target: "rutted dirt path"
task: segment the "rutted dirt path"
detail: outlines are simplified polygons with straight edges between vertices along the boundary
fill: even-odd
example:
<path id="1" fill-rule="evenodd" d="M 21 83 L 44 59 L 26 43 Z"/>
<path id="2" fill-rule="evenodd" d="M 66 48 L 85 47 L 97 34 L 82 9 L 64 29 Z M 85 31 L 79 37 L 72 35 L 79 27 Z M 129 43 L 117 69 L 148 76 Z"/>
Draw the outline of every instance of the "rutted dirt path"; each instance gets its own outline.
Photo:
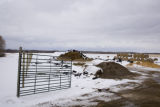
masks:
<path id="1" fill-rule="evenodd" d="M 141 85 L 141 86 L 134 88 L 135 89 L 124 90 L 116 93 L 116 95 L 120 96 L 121 98 L 117 100 L 113 100 L 108 102 L 100 101 L 99 102 L 97 106 L 95 107 L 125 107 L 123 106 L 128 107 L 160 107 L 160 84 L 159 84 L 152 79 L 148 79 L 144 81 Z"/>
<path id="2" fill-rule="evenodd" d="M 94 107 L 160 107 L 160 72 L 154 71 L 144 71 L 140 70 L 139 72 L 146 74 L 147 79 L 146 79 L 137 87 L 133 89 L 124 90 L 119 92 L 114 92 L 118 97 L 119 95 L 120 99 L 114 100 L 107 102 L 101 101 L 97 101 L 98 103 L 98 105 Z"/>
<path id="3" fill-rule="evenodd" d="M 137 79 L 134 80 L 141 80 L 144 82 L 138 82 L 140 83 L 134 82 L 130 82 L 122 84 L 117 85 L 106 89 L 95 89 L 95 91 L 90 93 L 85 94 L 77 98 L 76 98 L 71 102 L 65 102 L 68 103 L 73 103 L 72 106 L 68 106 L 71 107 L 160 107 L 160 72 L 158 71 L 151 71 L 143 69 L 131 68 L 127 68 L 133 71 L 140 72 L 138 73 L 142 75 L 135 78 Z M 47 102 L 43 104 L 39 104 L 35 107 L 68 107 L 65 103 L 64 104 L 55 104 L 51 102 Z M 119 89 L 122 91 L 113 90 L 115 89 Z"/>

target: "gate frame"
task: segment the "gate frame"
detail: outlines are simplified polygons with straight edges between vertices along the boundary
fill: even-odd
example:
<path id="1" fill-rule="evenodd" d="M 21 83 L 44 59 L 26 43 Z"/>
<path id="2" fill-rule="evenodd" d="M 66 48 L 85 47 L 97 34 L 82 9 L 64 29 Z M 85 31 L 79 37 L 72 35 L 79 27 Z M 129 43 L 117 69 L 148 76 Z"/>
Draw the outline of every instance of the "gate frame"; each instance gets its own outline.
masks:
<path id="1" fill-rule="evenodd" d="M 22 50 L 22 47 L 19 47 L 18 74 L 17 74 L 17 93 L 16 94 L 17 97 L 20 97 L 21 95 L 20 95 L 20 83 L 21 82 L 20 79 L 21 79 L 21 73 L 22 73 L 21 65 L 22 66 L 22 54 L 23 54 L 23 52 L 26 52 Z M 69 80 L 69 87 L 68 88 L 70 88 L 71 87 L 71 79 L 72 79 L 72 60 L 71 60 L 71 66 L 70 67 L 71 67 L 71 71 L 70 71 L 70 80 Z M 50 92 L 50 89 L 48 85 L 48 88 L 49 89 L 48 92 Z M 60 82 L 61 82 L 61 79 L 60 79 Z M 51 68 L 50 68 L 51 69 Z M 61 77 L 60 78 L 61 78 Z M 35 94 L 35 93 L 34 93 Z"/>

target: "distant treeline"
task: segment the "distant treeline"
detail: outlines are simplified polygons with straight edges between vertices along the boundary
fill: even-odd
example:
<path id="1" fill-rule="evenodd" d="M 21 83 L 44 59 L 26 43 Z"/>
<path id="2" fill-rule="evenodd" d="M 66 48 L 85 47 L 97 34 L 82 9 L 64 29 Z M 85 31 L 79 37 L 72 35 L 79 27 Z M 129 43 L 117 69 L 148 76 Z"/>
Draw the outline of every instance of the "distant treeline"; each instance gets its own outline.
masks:
<path id="1" fill-rule="evenodd" d="M 135 54 L 139 52 L 109 52 L 95 51 L 80 51 L 83 53 L 96 54 Z M 160 53 L 142 53 L 145 54 L 160 54 Z"/>
<path id="2" fill-rule="evenodd" d="M 22 50 L 26 52 L 39 53 L 53 53 L 58 51 L 55 50 Z M 20 50 L 8 49 L 4 51 L 7 53 L 18 53 L 19 51 Z"/>
<path id="3" fill-rule="evenodd" d="M 95 54 L 122 54 L 120 53 L 132 54 L 139 53 L 137 52 L 110 52 L 96 51 L 81 51 L 82 53 Z M 22 50 L 24 51 L 36 53 L 52 53 L 57 52 L 61 52 L 63 51 L 53 50 Z M 5 52 L 8 53 L 18 53 L 19 51 L 20 50 L 12 49 L 6 49 Z M 160 54 L 160 53 L 142 53 L 145 54 Z M 64 50 L 63 52 L 65 52 Z"/>
<path id="4" fill-rule="evenodd" d="M 98 51 L 80 51 L 83 53 L 96 54 L 113 54 L 124 53 L 128 53 L 132 54 L 136 52 L 110 52 Z"/>

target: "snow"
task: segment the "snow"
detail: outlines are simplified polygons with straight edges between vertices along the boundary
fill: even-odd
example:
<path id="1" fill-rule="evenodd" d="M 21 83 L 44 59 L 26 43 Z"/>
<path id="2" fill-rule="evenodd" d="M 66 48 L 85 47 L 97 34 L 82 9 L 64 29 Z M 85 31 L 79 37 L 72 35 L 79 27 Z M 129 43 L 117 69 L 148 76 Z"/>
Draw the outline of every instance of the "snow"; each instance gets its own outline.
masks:
<path id="1" fill-rule="evenodd" d="M 82 72 L 84 69 L 84 67 L 80 66 L 72 66 L 72 70 L 74 70 L 78 72 L 78 73 L 82 73 Z"/>
<path id="2" fill-rule="evenodd" d="M 160 56 L 156 56 L 158 57 L 150 57 L 153 59 L 157 58 L 159 60 L 154 62 L 159 65 L 160 65 Z"/>
<path id="3" fill-rule="evenodd" d="M 0 80 L 0 107 L 6 107 L 6 102 L 7 104 L 8 105 L 12 105 L 12 103 L 14 103 L 17 98 L 16 97 L 16 90 L 17 80 L 17 76 L 18 60 L 18 54 L 7 54 L 7 56 L 2 58 L 0 58 L 0 73 L 1 71 Z M 12 100 L 13 99 L 15 100 Z"/>
<path id="4" fill-rule="evenodd" d="M 92 61 L 91 64 L 96 65 L 100 64 L 101 63 L 106 61 L 104 60 L 96 59 Z"/>
<path id="5" fill-rule="evenodd" d="M 94 74 L 99 70 L 103 71 L 102 70 L 102 69 L 98 67 L 91 65 L 87 66 L 88 67 L 84 70 L 86 71 L 90 74 Z"/>
<path id="6" fill-rule="evenodd" d="M 66 52 L 55 52 L 51 55 L 56 56 L 58 56 L 65 53 Z"/>
<path id="7" fill-rule="evenodd" d="M 105 59 L 104 60 L 108 59 L 108 55 L 109 57 L 109 59 L 113 59 L 115 55 L 116 56 L 118 54 L 84 54 L 88 57 L 93 58 Z"/>
<path id="8" fill-rule="evenodd" d="M 129 64 L 130 63 L 126 61 L 122 61 L 122 63 L 119 63 L 124 66 L 125 66 Z"/>
<path id="9" fill-rule="evenodd" d="M 102 97 L 107 97 L 107 102 L 108 101 L 119 97 L 113 97 L 112 99 L 113 94 L 105 92 L 106 93 L 96 93 L 97 89 L 101 89 L 106 88 L 104 89 L 110 88 L 114 90 L 120 90 L 122 89 L 114 86 L 116 86 L 122 84 L 124 84 L 130 82 L 140 82 L 140 80 L 136 80 L 124 79 L 120 80 L 112 79 L 100 79 L 92 80 L 93 76 L 91 75 L 87 76 L 75 77 L 72 74 L 72 83 L 71 88 L 67 89 L 60 90 L 44 93 L 33 95 L 26 96 L 18 98 L 16 96 L 17 82 L 18 54 L 9 54 L 8 52 L 6 57 L 0 58 L 0 73 L 1 71 L 0 80 L 0 107 L 51 107 L 49 106 L 53 104 L 53 105 L 66 106 L 72 106 L 69 104 L 75 105 L 80 103 L 85 105 L 89 104 L 91 105 L 95 105 L 94 101 L 91 103 L 89 99 L 91 98 L 98 97 L 98 99 L 106 99 Z M 89 72 L 89 74 L 91 73 L 95 74 L 95 72 L 101 69 L 95 66 L 96 65 L 105 61 L 109 55 L 109 59 L 111 59 L 116 55 L 114 54 L 85 54 L 89 57 L 95 58 L 96 59 L 90 62 L 86 62 L 86 66 L 75 66 L 74 64 L 72 69 L 77 71 L 81 74 L 84 70 Z M 57 56 L 64 53 L 65 52 L 56 52 L 51 54 L 52 55 Z M 75 101 L 75 99 L 84 99 L 86 100 L 81 102 Z M 122 62 L 122 65 L 127 65 L 128 62 Z M 81 96 L 85 94 L 91 94 L 88 96 L 83 97 Z M 126 88 L 130 88 L 132 87 L 128 87 Z M 135 72 L 137 71 L 132 71 Z"/>

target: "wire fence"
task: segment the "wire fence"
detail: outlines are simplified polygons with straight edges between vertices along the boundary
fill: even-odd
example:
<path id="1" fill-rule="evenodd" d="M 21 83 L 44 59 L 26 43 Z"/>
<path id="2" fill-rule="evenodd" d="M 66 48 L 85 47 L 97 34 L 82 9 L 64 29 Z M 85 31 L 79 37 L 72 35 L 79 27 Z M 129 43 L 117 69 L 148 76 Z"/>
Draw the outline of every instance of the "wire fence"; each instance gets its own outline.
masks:
<path id="1" fill-rule="evenodd" d="M 71 80 L 72 62 L 70 61 L 63 61 L 58 60 L 56 56 L 46 55 L 39 54 L 33 53 L 23 52 L 25 51 L 20 50 L 19 55 L 19 62 L 18 73 L 17 92 L 17 97 L 35 94 L 47 92 L 52 91 L 69 88 L 71 87 Z"/>

